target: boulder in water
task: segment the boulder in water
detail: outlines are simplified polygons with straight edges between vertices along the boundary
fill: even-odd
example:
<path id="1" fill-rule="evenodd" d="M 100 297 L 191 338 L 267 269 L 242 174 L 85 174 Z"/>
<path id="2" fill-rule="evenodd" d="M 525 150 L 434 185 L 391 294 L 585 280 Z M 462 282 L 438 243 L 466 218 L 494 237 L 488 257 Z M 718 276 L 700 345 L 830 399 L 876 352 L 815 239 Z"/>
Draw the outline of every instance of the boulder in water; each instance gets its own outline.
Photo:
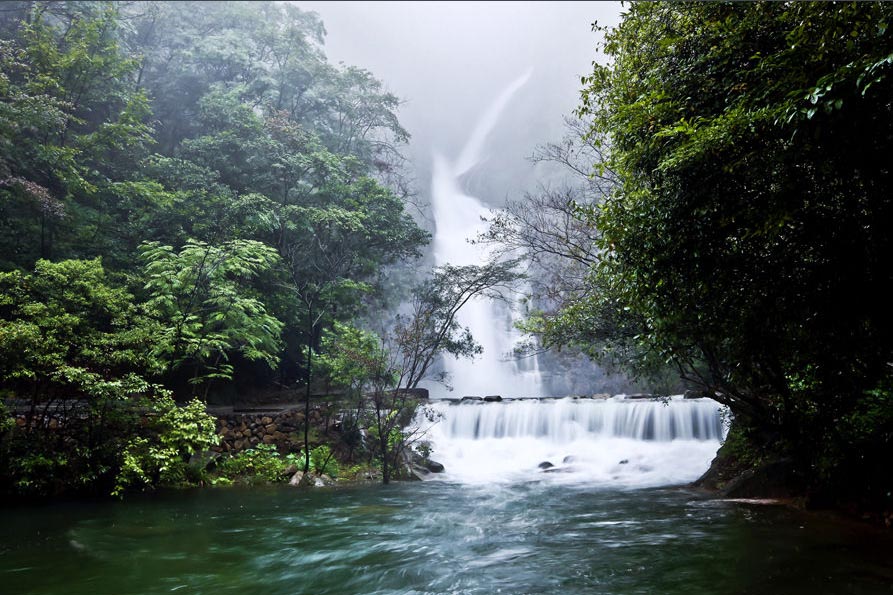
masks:
<path id="1" fill-rule="evenodd" d="M 617 464 L 622 465 L 624 465 L 629 463 L 629 460 L 627 459 L 623 459 Z"/>
<path id="2" fill-rule="evenodd" d="M 291 478 L 289 481 L 289 486 L 304 488 L 313 486 L 312 474 L 304 474 L 303 471 L 297 471 Z"/>
<path id="3" fill-rule="evenodd" d="M 478 396 L 463 396 L 461 400 L 461 402 L 475 401 L 481 401 L 485 400 L 482 397 Z"/>
<path id="4" fill-rule="evenodd" d="M 499 395 L 489 395 L 484 397 L 484 401 L 487 402 L 499 402 L 503 400 L 503 398 Z"/>
<path id="5" fill-rule="evenodd" d="M 324 474 L 318 476 L 311 473 L 304 474 L 302 471 L 298 471 L 290 478 L 289 485 L 292 486 L 301 488 L 318 487 L 326 487 L 335 485 L 336 481 L 329 476 Z"/>
<path id="6" fill-rule="evenodd" d="M 576 461 L 576 457 L 572 456 L 573 455 L 568 455 L 563 458 L 562 462 L 563 464 L 567 464 L 572 463 Z"/>
<path id="7" fill-rule="evenodd" d="M 538 464 L 538 468 L 544 470 L 549 469 L 555 466 L 555 465 L 548 461 L 544 461 Z"/>
<path id="8" fill-rule="evenodd" d="M 430 459 L 426 459 L 423 464 L 424 464 L 424 468 L 432 473 L 441 473 L 445 471 L 444 465 L 436 461 Z"/>

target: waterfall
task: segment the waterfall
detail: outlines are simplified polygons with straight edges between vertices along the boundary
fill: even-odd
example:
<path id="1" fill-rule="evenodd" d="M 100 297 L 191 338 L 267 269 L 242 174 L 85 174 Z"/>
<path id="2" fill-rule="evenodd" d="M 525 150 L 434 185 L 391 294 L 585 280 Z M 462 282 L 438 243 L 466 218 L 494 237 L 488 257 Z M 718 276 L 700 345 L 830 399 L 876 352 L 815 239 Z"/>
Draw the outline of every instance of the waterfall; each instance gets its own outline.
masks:
<path id="1" fill-rule="evenodd" d="M 453 403 L 442 401 L 428 404 L 428 412 L 437 420 L 428 432 L 433 458 L 446 466 L 448 479 L 471 483 L 510 482 L 539 478 L 553 481 L 621 487 L 639 487 L 678 484 L 692 481 L 705 471 L 724 437 L 720 405 L 709 399 L 670 398 L 669 402 L 615 399 L 523 399 L 497 403 L 469 402 Z M 545 471 L 537 466 L 547 462 L 554 466 Z"/>
<path id="2" fill-rule="evenodd" d="M 481 163 L 485 142 L 512 97 L 526 82 L 530 76 L 529 72 L 511 83 L 496 99 L 479 120 L 457 159 L 453 161 L 435 152 L 433 163 L 431 194 L 436 231 L 433 244 L 436 264 L 470 265 L 483 263 L 487 256 L 481 248 L 467 242 L 486 230 L 483 218 L 491 213 L 477 198 L 469 195 L 462 188 L 462 176 Z M 483 348 L 483 354 L 474 360 L 446 357 L 444 365 L 454 390 L 461 396 L 495 394 L 514 397 L 542 396 L 541 378 L 535 357 L 519 361 L 512 354 L 515 345 L 522 338 L 514 325 L 520 316 L 517 305 L 498 302 L 483 297 L 471 301 L 460 310 L 458 317 L 460 324 L 469 328 L 476 340 Z M 429 386 L 433 393 L 444 396 L 442 387 Z"/>

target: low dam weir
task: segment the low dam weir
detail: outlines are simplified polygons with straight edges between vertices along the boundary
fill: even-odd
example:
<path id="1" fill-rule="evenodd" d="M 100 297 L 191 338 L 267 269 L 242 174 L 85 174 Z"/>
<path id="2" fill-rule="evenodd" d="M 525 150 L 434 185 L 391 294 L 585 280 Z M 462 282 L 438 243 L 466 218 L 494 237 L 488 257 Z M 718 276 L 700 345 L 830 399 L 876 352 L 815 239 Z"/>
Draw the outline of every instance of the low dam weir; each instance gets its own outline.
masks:
<path id="1" fill-rule="evenodd" d="M 465 401 L 459 402 L 435 401 L 428 405 L 428 437 L 433 458 L 446 465 L 445 479 L 466 483 L 527 481 L 534 479 L 610 487 L 651 487 L 691 482 L 706 470 L 725 436 L 722 406 L 710 399 L 684 399 L 680 396 L 662 400 L 632 400 L 619 396 L 608 399 L 571 398 L 555 399 L 521 399 L 498 402 Z"/>

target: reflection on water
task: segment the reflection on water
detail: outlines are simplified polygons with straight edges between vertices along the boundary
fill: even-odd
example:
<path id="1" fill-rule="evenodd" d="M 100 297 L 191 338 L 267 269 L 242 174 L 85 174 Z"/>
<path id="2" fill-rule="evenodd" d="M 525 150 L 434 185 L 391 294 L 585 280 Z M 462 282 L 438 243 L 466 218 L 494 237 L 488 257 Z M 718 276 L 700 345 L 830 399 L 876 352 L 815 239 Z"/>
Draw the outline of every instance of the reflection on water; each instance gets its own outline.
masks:
<path id="1" fill-rule="evenodd" d="M 699 499 L 687 490 L 671 489 L 609 491 L 534 482 L 509 486 L 476 486 L 428 482 L 370 488 L 299 492 L 289 488 L 204 490 L 110 503 L 7 510 L 1 513 L 0 592 L 13 594 L 72 595 L 191 593 L 337 594 L 648 593 L 893 593 L 893 541 L 886 533 L 777 508 L 759 508 Z"/>

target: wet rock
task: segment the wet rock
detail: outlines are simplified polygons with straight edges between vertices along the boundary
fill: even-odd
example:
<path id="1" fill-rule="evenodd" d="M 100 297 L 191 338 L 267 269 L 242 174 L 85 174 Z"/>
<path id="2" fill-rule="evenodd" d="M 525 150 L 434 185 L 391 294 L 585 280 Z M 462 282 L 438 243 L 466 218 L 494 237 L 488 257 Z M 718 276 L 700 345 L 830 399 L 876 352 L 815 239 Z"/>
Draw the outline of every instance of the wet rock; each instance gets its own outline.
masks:
<path id="1" fill-rule="evenodd" d="M 711 398 L 712 395 L 706 390 L 686 390 L 683 395 L 683 399 L 690 399 Z"/>
<path id="2" fill-rule="evenodd" d="M 548 461 L 544 461 L 540 463 L 536 466 L 540 469 L 544 470 L 549 469 L 554 467 L 556 466 L 552 463 Z"/>
<path id="3" fill-rule="evenodd" d="M 438 462 L 428 459 L 424 463 L 424 468 L 432 473 L 441 473 L 445 471 L 444 465 Z"/>
<path id="4" fill-rule="evenodd" d="M 562 462 L 563 464 L 567 464 L 575 462 L 577 460 L 575 456 L 568 455 L 563 458 Z"/>
<path id="5" fill-rule="evenodd" d="M 463 396 L 461 400 L 462 402 L 475 401 L 483 401 L 483 398 L 479 396 Z"/>
<path id="6" fill-rule="evenodd" d="M 503 400 L 503 398 L 499 395 L 488 395 L 490 396 L 486 396 L 482 399 L 486 402 L 499 402 Z"/>
<path id="7" fill-rule="evenodd" d="M 629 463 L 629 460 L 627 459 L 623 459 L 617 464 L 622 465 L 624 465 Z"/>
<path id="8" fill-rule="evenodd" d="M 415 480 L 423 480 L 428 479 L 431 473 L 428 469 L 418 465 L 413 464 L 408 466 L 409 475 L 410 479 Z"/>
<path id="9" fill-rule="evenodd" d="M 302 471 L 298 471 L 293 475 L 289 481 L 290 486 L 302 488 L 319 487 L 325 487 L 334 486 L 336 483 L 334 479 L 327 475 L 323 474 L 318 476 L 311 473 L 304 474 Z"/>
<path id="10" fill-rule="evenodd" d="M 727 482 L 720 490 L 720 495 L 725 498 L 793 498 L 804 491 L 804 483 L 802 475 L 792 459 L 786 458 L 779 458 L 746 470 Z"/>
<path id="11" fill-rule="evenodd" d="M 295 487 L 303 488 L 312 487 L 314 483 L 312 473 L 305 474 L 301 471 L 297 471 L 291 478 L 289 481 L 289 485 Z"/>

